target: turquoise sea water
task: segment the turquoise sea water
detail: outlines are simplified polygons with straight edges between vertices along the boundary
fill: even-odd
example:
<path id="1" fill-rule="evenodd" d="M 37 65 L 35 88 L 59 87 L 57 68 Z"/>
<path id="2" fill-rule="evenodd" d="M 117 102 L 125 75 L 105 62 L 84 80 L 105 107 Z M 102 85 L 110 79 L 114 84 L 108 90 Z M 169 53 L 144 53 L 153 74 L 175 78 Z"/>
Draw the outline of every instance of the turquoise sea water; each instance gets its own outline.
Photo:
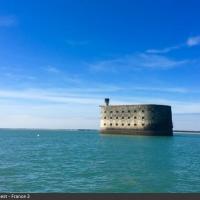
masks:
<path id="1" fill-rule="evenodd" d="M 200 192 L 200 135 L 184 134 L 176 134 L 172 137 L 130 136 L 108 135 L 102 135 L 97 131 L 68 131 L 4 130 L 0 130 L 0 192 L 126 192 Z"/>

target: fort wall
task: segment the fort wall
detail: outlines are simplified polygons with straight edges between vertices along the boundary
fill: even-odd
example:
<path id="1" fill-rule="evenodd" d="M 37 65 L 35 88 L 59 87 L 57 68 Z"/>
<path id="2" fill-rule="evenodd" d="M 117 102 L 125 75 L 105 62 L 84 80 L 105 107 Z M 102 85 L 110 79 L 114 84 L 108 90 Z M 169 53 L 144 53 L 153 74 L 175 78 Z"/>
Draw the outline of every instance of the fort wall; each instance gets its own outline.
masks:
<path id="1" fill-rule="evenodd" d="M 173 135 L 172 126 L 172 118 L 171 107 L 166 105 L 143 104 L 145 105 L 110 105 L 100 106 L 101 110 L 100 131 L 103 133 L 119 134 L 152 135 Z"/>

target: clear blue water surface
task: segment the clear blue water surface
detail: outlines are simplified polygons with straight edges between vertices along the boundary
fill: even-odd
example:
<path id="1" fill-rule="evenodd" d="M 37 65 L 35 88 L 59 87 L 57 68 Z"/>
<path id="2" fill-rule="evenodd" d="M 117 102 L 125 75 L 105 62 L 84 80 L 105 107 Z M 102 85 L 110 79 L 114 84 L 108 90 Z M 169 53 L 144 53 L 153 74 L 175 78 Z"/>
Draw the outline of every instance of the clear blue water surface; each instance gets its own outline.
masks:
<path id="1" fill-rule="evenodd" d="M 132 136 L 106 135 L 102 135 L 97 131 L 51 131 L 45 130 L 0 130 L 0 192 L 110 192 L 191 192 L 200 192 L 200 135 L 196 134 L 176 134 L 172 137 Z"/>

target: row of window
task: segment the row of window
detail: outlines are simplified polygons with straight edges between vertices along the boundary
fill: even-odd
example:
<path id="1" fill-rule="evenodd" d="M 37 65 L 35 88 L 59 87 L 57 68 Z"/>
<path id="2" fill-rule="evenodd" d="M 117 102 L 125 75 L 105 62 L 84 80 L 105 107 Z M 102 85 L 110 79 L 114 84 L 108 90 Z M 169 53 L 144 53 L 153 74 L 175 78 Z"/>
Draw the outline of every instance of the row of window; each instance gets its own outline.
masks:
<path id="1" fill-rule="evenodd" d="M 132 111 L 128 110 L 127 112 L 130 113 Z M 134 110 L 134 113 L 138 112 L 136 111 L 138 110 Z M 122 110 L 121 112 L 124 113 L 125 111 Z M 114 111 L 117 113 L 119 113 L 119 111 Z M 110 111 L 110 113 L 113 113 L 113 111 Z M 144 110 L 141 111 L 144 113 Z M 105 114 L 107 111 L 104 111 Z"/>
<path id="2" fill-rule="evenodd" d="M 135 117 L 134 115 L 134 119 L 137 119 L 136 115 Z M 112 117 L 108 118 L 111 119 L 115 119 Z M 121 117 L 121 119 L 126 119 L 123 117 Z M 126 118 L 129 119 L 130 119 L 130 115 L 129 117 Z M 116 117 L 116 119 L 119 119 L 119 117 Z M 144 116 L 141 118 L 144 119 Z M 106 117 L 103 118 L 106 119 Z"/>
<path id="3" fill-rule="evenodd" d="M 114 125 L 118 126 L 120 124 L 117 123 Z M 110 123 L 110 127 L 111 126 L 114 124 Z M 124 126 L 124 123 L 122 123 L 121 126 Z M 132 124 L 128 123 L 128 127 L 129 126 Z M 143 126 L 146 124 L 142 123 L 142 127 Z M 136 122 L 134 125 L 135 126 L 137 126 Z M 106 126 L 106 123 L 104 123 L 104 126 Z"/>

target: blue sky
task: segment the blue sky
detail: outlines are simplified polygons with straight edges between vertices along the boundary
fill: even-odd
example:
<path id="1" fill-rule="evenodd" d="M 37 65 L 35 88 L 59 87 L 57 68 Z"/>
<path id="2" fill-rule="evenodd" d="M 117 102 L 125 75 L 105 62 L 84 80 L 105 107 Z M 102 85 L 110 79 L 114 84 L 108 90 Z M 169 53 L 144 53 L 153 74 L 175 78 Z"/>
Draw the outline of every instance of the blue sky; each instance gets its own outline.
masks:
<path id="1" fill-rule="evenodd" d="M 0 0 L 0 127 L 21 128 L 99 128 L 99 104 L 102 104 L 105 97 L 110 97 L 113 104 L 125 104 L 146 103 L 167 104 L 172 105 L 174 126 L 175 129 L 188 129 L 200 130 L 200 92 L 199 88 L 200 82 L 199 76 L 200 72 L 200 2 L 193 0 L 188 1 L 172 0 L 165 1 L 157 0 L 152 1 L 142 0 L 94 0 L 68 0 L 44 1 L 32 0 L 8 1 Z"/>

